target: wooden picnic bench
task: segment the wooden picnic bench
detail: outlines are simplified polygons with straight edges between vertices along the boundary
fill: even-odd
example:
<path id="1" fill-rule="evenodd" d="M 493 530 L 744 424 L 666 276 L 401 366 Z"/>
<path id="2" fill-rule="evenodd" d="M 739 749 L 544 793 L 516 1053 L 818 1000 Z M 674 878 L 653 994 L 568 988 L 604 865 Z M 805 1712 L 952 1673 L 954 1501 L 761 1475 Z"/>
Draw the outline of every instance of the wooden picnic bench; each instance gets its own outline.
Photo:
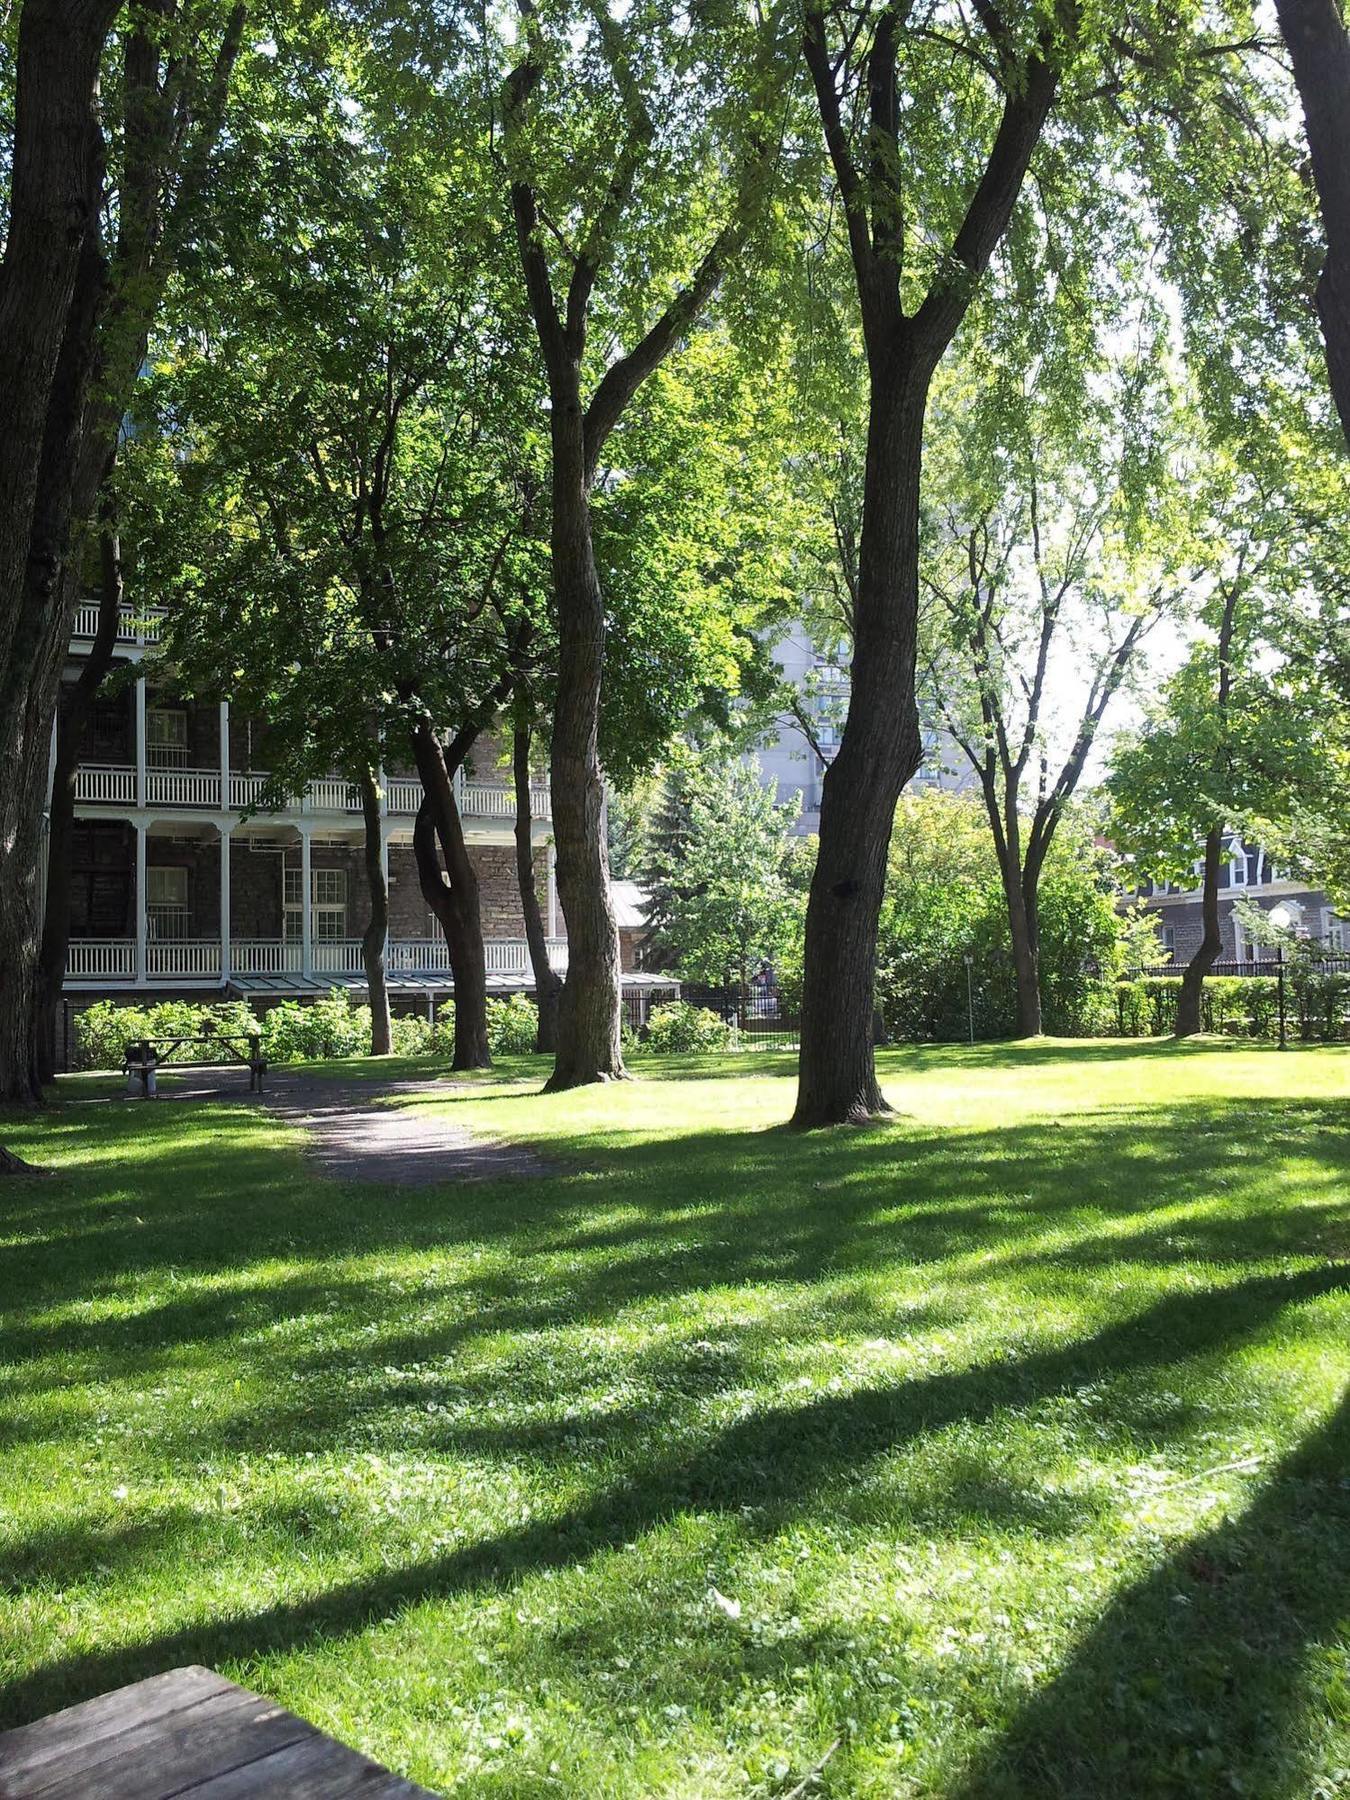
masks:
<path id="1" fill-rule="evenodd" d="M 249 1092 L 262 1094 L 267 1064 L 262 1054 L 259 1034 L 213 1033 L 128 1042 L 125 1048 L 124 1071 L 129 1077 L 140 1080 L 142 1098 L 154 1097 L 156 1090 L 157 1070 L 188 1046 L 208 1046 L 225 1051 L 229 1058 L 247 1066 L 250 1072 Z"/>
<path id="2" fill-rule="evenodd" d="M 159 1675 L 0 1734 L 0 1800 L 219 1800 L 255 1800 L 262 1795 L 302 1800 L 433 1800 L 434 1796 L 334 1740 L 281 1707 L 238 1686 L 203 1666 L 188 1666 Z"/>

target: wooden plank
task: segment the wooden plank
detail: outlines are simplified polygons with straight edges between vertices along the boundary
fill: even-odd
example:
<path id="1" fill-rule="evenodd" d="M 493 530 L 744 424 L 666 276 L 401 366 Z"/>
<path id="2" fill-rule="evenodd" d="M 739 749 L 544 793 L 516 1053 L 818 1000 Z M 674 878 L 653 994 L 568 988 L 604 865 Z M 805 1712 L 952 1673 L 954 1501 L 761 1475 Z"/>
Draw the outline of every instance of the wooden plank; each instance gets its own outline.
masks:
<path id="1" fill-rule="evenodd" d="M 72 1706 L 34 1722 L 0 1734 L 0 1800 L 8 1800 L 27 1791 L 35 1773 L 79 1744 L 90 1747 L 154 1719 L 162 1719 L 220 1695 L 236 1691 L 234 1684 L 204 1666 L 183 1667 Z"/>
<path id="2" fill-rule="evenodd" d="M 433 1796 L 330 1738 L 286 1710 L 198 1666 L 168 1672 L 0 1735 L 0 1800 L 260 1800 L 264 1796 L 300 1800 L 436 1800 Z"/>
<path id="3" fill-rule="evenodd" d="M 232 1768 L 313 1733 L 313 1729 L 278 1706 L 236 1687 L 229 1692 L 163 1718 L 153 1719 L 91 1747 L 73 1745 L 69 1754 L 40 1771 L 35 1782 L 21 1790 L 24 1800 L 132 1800 L 154 1800 L 181 1792 L 218 1770 Z"/>
<path id="4" fill-rule="evenodd" d="M 389 1772 L 386 1768 L 316 1732 L 310 1739 L 283 1748 L 242 1767 L 213 1776 L 187 1790 L 183 1800 L 259 1800 L 260 1796 L 285 1796 L 285 1800 L 435 1800 L 427 1791 Z"/>

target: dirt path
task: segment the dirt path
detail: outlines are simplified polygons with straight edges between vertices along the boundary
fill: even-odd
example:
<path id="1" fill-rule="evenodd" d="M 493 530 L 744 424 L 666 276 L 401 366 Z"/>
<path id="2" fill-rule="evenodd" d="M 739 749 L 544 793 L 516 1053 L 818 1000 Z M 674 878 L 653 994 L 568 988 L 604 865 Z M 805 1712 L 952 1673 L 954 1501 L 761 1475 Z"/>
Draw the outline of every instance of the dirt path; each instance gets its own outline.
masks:
<path id="1" fill-rule="evenodd" d="M 537 1153 L 523 1146 L 479 1138 L 443 1115 L 389 1102 L 412 1099 L 443 1099 L 470 1086 L 464 1082 L 405 1080 L 330 1080 L 282 1068 L 269 1071 L 261 1103 L 246 1092 L 246 1069 L 184 1068 L 181 1078 L 160 1087 L 163 1098 L 181 1100 L 239 1099 L 262 1105 L 306 1132 L 308 1160 L 327 1178 L 402 1186 L 481 1179 L 545 1177 L 555 1172 Z"/>

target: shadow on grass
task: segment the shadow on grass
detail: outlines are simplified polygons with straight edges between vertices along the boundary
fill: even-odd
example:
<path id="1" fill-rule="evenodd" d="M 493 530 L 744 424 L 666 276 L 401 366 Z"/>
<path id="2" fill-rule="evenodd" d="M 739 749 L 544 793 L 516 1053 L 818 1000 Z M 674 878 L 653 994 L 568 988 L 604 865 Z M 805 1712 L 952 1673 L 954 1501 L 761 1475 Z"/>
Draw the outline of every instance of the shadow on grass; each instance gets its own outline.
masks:
<path id="1" fill-rule="evenodd" d="M 632 1475 L 558 1517 L 536 1520 L 486 1541 L 245 1615 L 196 1624 L 131 1646 L 83 1654 L 49 1664 L 0 1690 L 0 1722 L 20 1722 L 77 1699 L 182 1663 L 256 1657 L 355 1632 L 409 1605 L 474 1589 L 495 1589 L 533 1572 L 577 1565 L 604 1551 L 617 1550 L 682 1514 L 735 1513 L 753 1530 L 770 1534 L 823 1501 L 844 1514 L 856 1503 L 868 1466 L 924 1434 L 1021 1410 L 1067 1390 L 1220 1351 L 1231 1353 L 1258 1336 L 1285 1309 L 1350 1287 L 1350 1277 L 1334 1269 L 1252 1279 L 1213 1293 L 1176 1293 L 1086 1340 L 1022 1357 L 764 1410 L 726 1427 L 693 1452 L 663 1450 L 660 1434 L 643 1431 Z M 531 1451 L 531 1436 L 506 1430 L 480 1432 L 483 1448 Z M 81 1554 L 98 1554 L 86 1540 Z"/>
<path id="2" fill-rule="evenodd" d="M 1110 1605 L 1060 1673 L 990 1747 L 956 1793 L 959 1800 L 1114 1800 L 1133 1795 L 1312 1794 L 1318 1774 L 1330 1779 L 1343 1760 L 1347 1719 L 1346 1622 L 1350 1615 L 1350 1400 L 1343 1400 L 1329 1420 L 1275 1467 L 1247 1510 L 1193 1539 Z"/>

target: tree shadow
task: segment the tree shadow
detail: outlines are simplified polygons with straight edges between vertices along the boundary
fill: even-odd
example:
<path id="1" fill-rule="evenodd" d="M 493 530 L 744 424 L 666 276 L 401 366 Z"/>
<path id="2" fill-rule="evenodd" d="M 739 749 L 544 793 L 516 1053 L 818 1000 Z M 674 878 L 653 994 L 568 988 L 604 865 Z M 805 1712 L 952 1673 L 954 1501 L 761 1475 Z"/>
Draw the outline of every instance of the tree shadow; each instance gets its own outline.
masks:
<path id="1" fill-rule="evenodd" d="M 1343 1765 L 1346 1727 L 1346 1625 L 1350 1615 L 1350 1403 L 1347 1397 L 1326 1422 L 1272 1469 L 1249 1507 L 1186 1543 L 1110 1605 L 1059 1674 L 988 1748 L 954 1793 L 954 1800 L 1115 1800 L 1130 1795 L 1312 1794 L 1317 1779 Z"/>
<path id="2" fill-rule="evenodd" d="M 1092 1381 L 1117 1380 L 1199 1356 L 1236 1352 L 1288 1308 L 1350 1287 L 1350 1276 L 1329 1268 L 1251 1279 L 1227 1290 L 1173 1294 L 1086 1340 L 965 1369 L 763 1409 L 718 1431 L 693 1451 L 644 1429 L 628 1474 L 557 1517 L 536 1519 L 487 1540 L 245 1614 L 203 1621 L 134 1644 L 57 1659 L 0 1689 L 0 1722 L 21 1722 L 72 1701 L 186 1662 L 253 1658 L 356 1632 L 403 1607 L 473 1589 L 500 1588 L 530 1573 L 565 1568 L 626 1545 L 682 1514 L 734 1513 L 746 1529 L 768 1536 L 823 1502 L 844 1515 L 867 1504 L 859 1489 L 868 1466 L 919 1438 L 959 1423 L 988 1422 Z M 529 1455 L 534 1440 L 509 1428 L 481 1433 L 479 1448 Z M 1024 1521 L 1034 1526 L 1052 1522 L 1035 1504 Z M 1001 1511 L 1017 1503 L 1003 1494 Z"/>

